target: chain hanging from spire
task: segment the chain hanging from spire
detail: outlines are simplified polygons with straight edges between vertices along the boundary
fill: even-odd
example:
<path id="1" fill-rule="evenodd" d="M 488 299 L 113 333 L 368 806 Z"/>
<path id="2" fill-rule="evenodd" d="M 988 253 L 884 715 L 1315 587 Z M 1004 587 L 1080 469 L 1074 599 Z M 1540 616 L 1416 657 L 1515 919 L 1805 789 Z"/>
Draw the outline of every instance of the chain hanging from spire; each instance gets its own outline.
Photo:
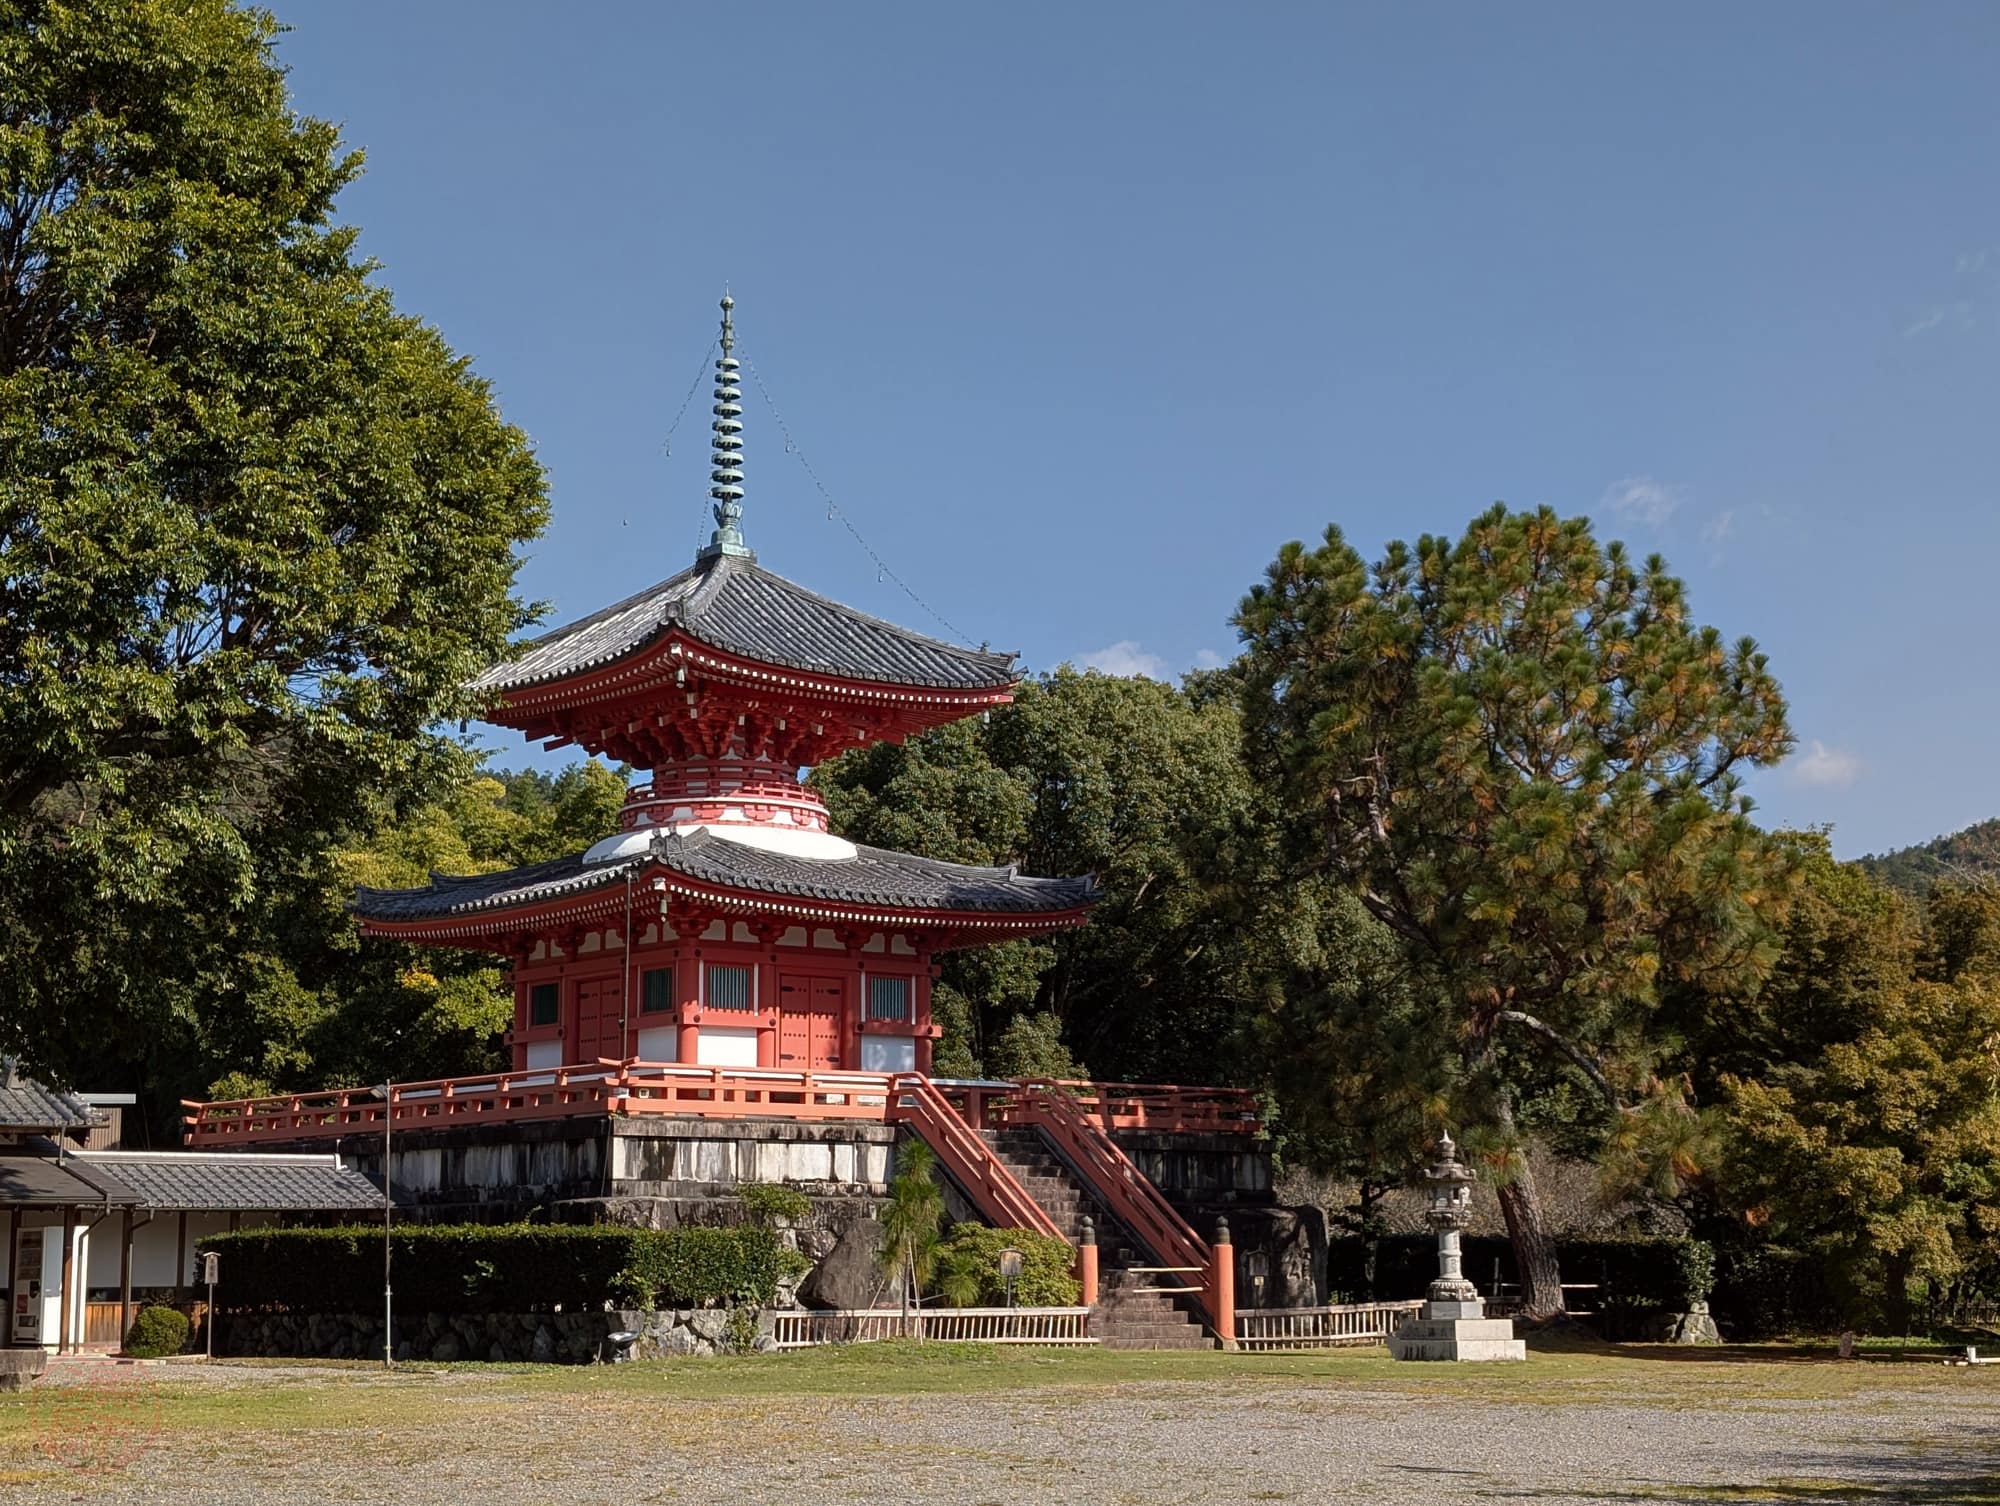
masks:
<path id="1" fill-rule="evenodd" d="M 714 391 L 711 486 L 712 510 L 717 526 L 708 545 L 700 551 L 696 559 L 701 563 L 724 555 L 755 559 L 754 552 L 745 544 L 740 527 L 743 495 L 741 399 L 738 360 L 734 357 L 733 300 L 726 292 L 721 301 L 722 320 Z"/>

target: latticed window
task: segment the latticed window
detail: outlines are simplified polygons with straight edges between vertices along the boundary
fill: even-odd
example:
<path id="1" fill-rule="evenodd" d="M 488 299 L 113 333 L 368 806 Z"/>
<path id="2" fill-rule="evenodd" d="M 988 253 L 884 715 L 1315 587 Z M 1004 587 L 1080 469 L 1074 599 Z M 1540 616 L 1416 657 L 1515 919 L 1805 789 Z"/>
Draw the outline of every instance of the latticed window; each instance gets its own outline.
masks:
<path id="1" fill-rule="evenodd" d="M 529 996 L 528 1023 L 530 1027 L 544 1027 L 558 1024 L 560 1015 L 560 985 L 555 982 L 531 984 Z"/>
<path id="2" fill-rule="evenodd" d="M 747 1011 L 752 1008 L 752 970 L 750 966 L 729 964 L 710 964 L 707 973 L 707 1007 L 714 1010 Z"/>
<path id="3" fill-rule="evenodd" d="M 642 1013 L 662 1012 L 673 1008 L 673 969 L 669 968 L 648 969 L 642 973 L 642 990 L 641 1009 Z"/>
<path id="4" fill-rule="evenodd" d="M 870 976 L 867 1017 L 872 1020 L 908 1021 L 911 1017 L 910 980 L 905 977 Z"/>

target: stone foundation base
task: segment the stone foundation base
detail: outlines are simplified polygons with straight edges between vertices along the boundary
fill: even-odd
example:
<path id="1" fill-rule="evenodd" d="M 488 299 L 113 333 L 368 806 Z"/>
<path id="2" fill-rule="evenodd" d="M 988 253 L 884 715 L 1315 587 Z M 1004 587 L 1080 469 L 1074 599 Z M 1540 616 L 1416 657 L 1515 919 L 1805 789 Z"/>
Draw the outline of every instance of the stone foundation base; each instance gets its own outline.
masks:
<path id="1" fill-rule="evenodd" d="M 1422 1316 L 1406 1322 L 1388 1344 L 1392 1357 L 1398 1360 L 1442 1361 L 1491 1361 L 1526 1360 L 1525 1342 L 1514 1336 L 1512 1320 L 1456 1315 L 1467 1308 L 1483 1312 L 1480 1303 L 1427 1303 Z M 1453 1308 L 1453 1314 L 1448 1316 L 1433 1313 L 1436 1308 Z"/>

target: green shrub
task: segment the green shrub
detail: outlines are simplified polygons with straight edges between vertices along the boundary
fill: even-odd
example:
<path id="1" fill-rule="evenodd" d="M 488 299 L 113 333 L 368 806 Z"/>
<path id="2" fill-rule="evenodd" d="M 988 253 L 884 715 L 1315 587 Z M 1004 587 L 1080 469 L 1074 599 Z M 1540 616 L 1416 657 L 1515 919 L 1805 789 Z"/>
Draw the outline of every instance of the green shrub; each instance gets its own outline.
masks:
<path id="1" fill-rule="evenodd" d="M 1072 1272 L 1074 1253 L 1066 1241 L 1020 1229 L 999 1229 L 960 1223 L 938 1247 L 936 1293 L 953 1306 L 1000 1306 L 1006 1301 L 1006 1288 L 999 1272 L 999 1254 L 1006 1248 L 1018 1249 L 1023 1255 L 1022 1273 L 1014 1285 L 1013 1300 L 1017 1306 L 1074 1306 L 1080 1299 L 1080 1288 Z"/>
<path id="2" fill-rule="evenodd" d="M 798 1271 L 804 1262 L 767 1228 L 646 1230 L 611 1226 L 517 1225 L 407 1225 L 392 1232 L 397 1305 L 405 1310 L 454 1313 L 600 1310 L 607 1305 L 694 1307 L 739 1302 L 768 1303 L 780 1278 Z M 365 1227 L 254 1229 L 202 1238 L 197 1247 L 222 1254 L 217 1306 L 224 1311 L 372 1312 L 382 1296 L 382 1231 Z"/>
<path id="3" fill-rule="evenodd" d="M 805 1218 L 811 1211 L 811 1200 L 796 1188 L 776 1183 L 749 1183 L 741 1186 L 739 1192 L 746 1209 L 753 1221 L 769 1226 L 781 1221 L 796 1222 Z"/>
<path id="4" fill-rule="evenodd" d="M 124 1353 L 139 1358 L 155 1358 L 178 1354 L 186 1347 L 191 1329 L 189 1318 L 175 1309 L 161 1306 L 146 1306 L 140 1310 L 125 1341 Z"/>

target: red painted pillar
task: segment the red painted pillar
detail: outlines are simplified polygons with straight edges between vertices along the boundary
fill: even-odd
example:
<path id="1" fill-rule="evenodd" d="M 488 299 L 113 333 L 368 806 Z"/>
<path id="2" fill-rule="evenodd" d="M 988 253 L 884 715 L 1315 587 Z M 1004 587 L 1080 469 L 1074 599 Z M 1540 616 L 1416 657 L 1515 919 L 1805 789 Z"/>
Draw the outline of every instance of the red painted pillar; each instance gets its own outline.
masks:
<path id="1" fill-rule="evenodd" d="M 1084 1307 L 1096 1307 L 1099 1295 L 1099 1256 L 1096 1232 L 1093 1221 L 1087 1214 L 1082 1220 L 1076 1259 L 1076 1272 L 1081 1289 L 1080 1300 Z"/>
<path id="2" fill-rule="evenodd" d="M 700 960 L 683 960 L 676 961 L 677 992 L 681 1001 L 681 1019 L 678 1025 L 676 1059 L 681 1065 L 693 1065 L 698 1062 L 699 1046 L 699 1029 L 689 1016 L 697 1009 Z"/>
<path id="3" fill-rule="evenodd" d="M 1225 1218 L 1218 1218 L 1211 1254 L 1208 1278 L 1211 1323 L 1223 1349 L 1234 1350 L 1236 1346 L 1234 1253 L 1230 1230 Z"/>

